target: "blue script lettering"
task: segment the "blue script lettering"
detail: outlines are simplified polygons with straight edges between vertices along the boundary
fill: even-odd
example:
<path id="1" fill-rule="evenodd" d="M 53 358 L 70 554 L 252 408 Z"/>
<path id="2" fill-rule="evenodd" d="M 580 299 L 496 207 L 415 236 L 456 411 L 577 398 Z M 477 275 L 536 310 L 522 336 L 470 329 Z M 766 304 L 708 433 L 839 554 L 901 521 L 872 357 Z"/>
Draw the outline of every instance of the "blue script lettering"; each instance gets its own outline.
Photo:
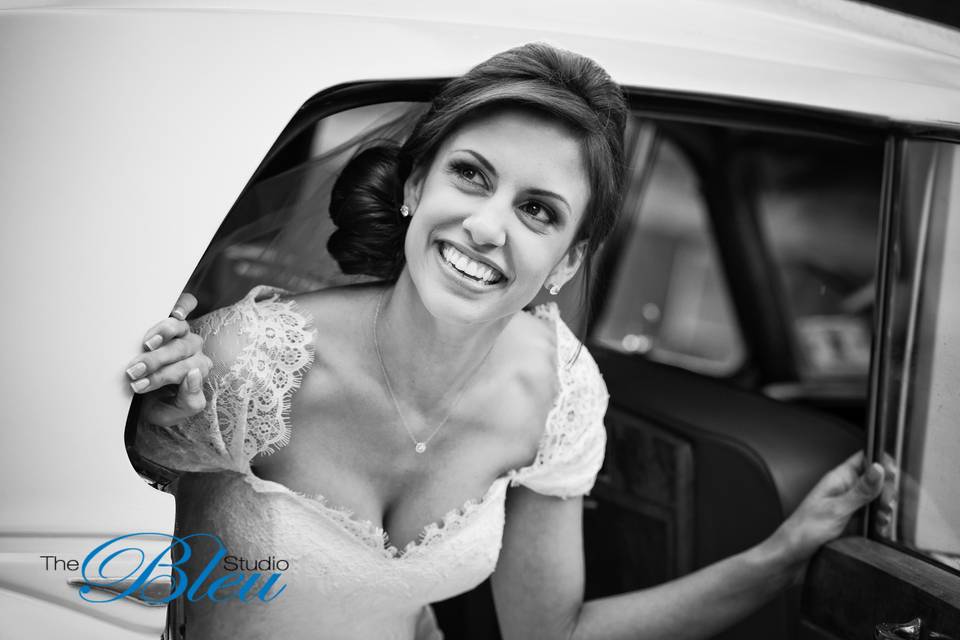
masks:
<path id="1" fill-rule="evenodd" d="M 112 539 L 92 550 L 82 562 L 81 571 L 84 581 L 113 589 L 117 594 L 109 594 L 94 590 L 89 584 L 80 587 L 80 597 L 90 603 L 106 603 L 132 596 L 155 603 L 166 603 L 183 595 L 193 602 L 206 598 L 216 603 L 232 599 L 248 602 L 255 598 L 267 603 L 280 595 L 286 588 L 286 584 L 276 585 L 281 573 L 272 573 L 258 590 L 253 591 L 261 577 L 260 573 L 229 572 L 211 581 L 209 585 L 203 585 L 228 553 L 221 539 L 213 534 L 198 533 L 180 537 L 159 533 L 129 533 Z M 195 538 L 206 538 L 216 543 L 216 550 L 198 576 L 191 580 L 182 567 L 193 553 L 189 540 Z M 170 539 L 170 544 L 148 563 L 145 551 L 134 542 L 137 537 Z M 119 578 L 110 575 L 109 569 L 119 557 L 129 562 L 131 555 L 135 560 L 136 568 Z M 173 585 L 169 595 L 161 598 L 152 597 L 146 590 L 154 581 L 167 578 Z M 225 593 L 226 588 L 243 584 L 235 593 Z M 163 562 L 168 553 L 177 561 Z M 275 593 L 269 593 L 274 586 L 279 586 Z M 163 569 L 169 569 L 170 573 L 164 573 Z M 93 596 L 103 596 L 99 600 Z"/>

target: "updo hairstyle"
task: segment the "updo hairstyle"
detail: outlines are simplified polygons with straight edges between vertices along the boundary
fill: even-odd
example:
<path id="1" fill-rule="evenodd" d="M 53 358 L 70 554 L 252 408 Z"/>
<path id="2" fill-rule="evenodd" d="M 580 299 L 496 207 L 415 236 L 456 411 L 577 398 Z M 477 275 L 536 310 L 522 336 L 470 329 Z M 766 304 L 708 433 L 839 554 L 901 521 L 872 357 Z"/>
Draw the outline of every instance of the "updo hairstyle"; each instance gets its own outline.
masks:
<path id="1" fill-rule="evenodd" d="M 585 282 L 589 280 L 591 255 L 613 227 L 620 208 L 624 170 L 623 140 L 627 111 L 622 91 L 604 70 L 587 57 L 537 42 L 502 52 L 447 83 L 418 122 L 403 145 L 383 145 L 365 149 L 349 161 L 332 188 L 329 211 L 337 229 L 328 240 L 328 249 L 344 273 L 366 275 L 395 282 L 404 266 L 404 239 L 409 220 L 399 215 L 404 183 L 412 171 L 429 167 L 442 143 L 465 124 L 502 109 L 521 108 L 545 115 L 565 125 L 580 140 L 590 184 L 590 200 L 573 242 L 588 240 L 584 264 Z"/>

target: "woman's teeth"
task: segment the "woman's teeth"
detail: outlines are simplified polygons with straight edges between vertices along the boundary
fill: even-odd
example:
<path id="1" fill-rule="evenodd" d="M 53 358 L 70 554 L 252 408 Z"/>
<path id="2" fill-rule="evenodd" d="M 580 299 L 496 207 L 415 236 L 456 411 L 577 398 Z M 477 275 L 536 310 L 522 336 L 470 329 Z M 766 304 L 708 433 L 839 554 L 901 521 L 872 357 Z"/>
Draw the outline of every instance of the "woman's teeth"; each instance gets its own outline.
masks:
<path id="1" fill-rule="evenodd" d="M 499 281 L 503 277 L 500 273 L 488 266 L 471 259 L 459 251 L 451 245 L 445 243 L 441 245 L 441 254 L 446 262 L 465 275 L 482 282 L 486 284 L 493 284 Z"/>

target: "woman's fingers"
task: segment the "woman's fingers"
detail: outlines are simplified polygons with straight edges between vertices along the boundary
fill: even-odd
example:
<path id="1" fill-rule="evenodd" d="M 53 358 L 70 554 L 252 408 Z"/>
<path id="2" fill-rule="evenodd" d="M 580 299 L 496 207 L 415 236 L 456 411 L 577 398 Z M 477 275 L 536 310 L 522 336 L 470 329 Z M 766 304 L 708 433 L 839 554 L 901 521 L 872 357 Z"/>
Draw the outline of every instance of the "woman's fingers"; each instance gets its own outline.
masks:
<path id="1" fill-rule="evenodd" d="M 857 508 L 871 501 L 880 495 L 883 488 L 885 472 L 883 467 L 880 463 L 874 462 L 867 469 L 858 479 L 855 489 L 856 498 L 860 504 Z"/>
<path id="2" fill-rule="evenodd" d="M 884 468 L 884 480 L 879 501 L 880 507 L 891 512 L 893 511 L 897 504 L 899 492 L 898 480 L 899 474 L 899 470 L 895 460 L 888 454 L 884 452 L 881 463 Z"/>
<path id="3" fill-rule="evenodd" d="M 206 399 L 202 390 L 202 375 L 200 369 L 194 367 L 184 377 L 178 388 L 177 394 L 174 404 L 193 414 L 203 410 L 206 405 Z"/>
<path id="4" fill-rule="evenodd" d="M 151 327 L 144 335 L 142 343 L 146 351 L 154 351 L 164 344 L 176 338 L 187 334 L 190 330 L 189 324 L 184 320 L 168 317 Z"/>
<path id="5" fill-rule="evenodd" d="M 865 454 L 863 450 L 860 450 L 850 456 L 834 470 L 842 479 L 846 483 L 848 488 L 854 485 L 861 473 L 864 464 Z"/>
<path id="6" fill-rule="evenodd" d="M 178 320 L 185 320 L 189 313 L 193 311 L 197 305 L 197 300 L 193 295 L 183 291 L 179 297 L 172 310 L 170 316 Z"/>
<path id="7" fill-rule="evenodd" d="M 884 469 L 878 462 L 865 467 L 865 452 L 861 449 L 849 457 L 842 463 L 827 474 L 826 478 L 830 485 L 828 495 L 837 496 L 848 501 L 851 506 L 856 505 L 851 511 L 855 510 L 878 495 L 883 483 Z"/>
<path id="8" fill-rule="evenodd" d="M 179 297 L 172 310 L 169 317 L 156 324 L 143 335 L 143 346 L 148 351 L 154 351 L 163 344 L 177 337 L 184 335 L 190 331 L 189 325 L 185 321 L 187 317 L 197 306 L 197 299 L 191 294 L 184 292 Z"/>
<path id="9" fill-rule="evenodd" d="M 177 360 L 159 368 L 153 372 L 138 379 L 131 383 L 131 387 L 135 393 L 144 393 L 155 390 L 168 385 L 178 385 L 182 383 L 193 368 L 199 370 L 201 379 L 207 376 L 212 366 L 211 360 L 200 351 L 185 358 Z M 165 347 L 175 345 L 165 345 Z"/>
<path id="10" fill-rule="evenodd" d="M 193 356 L 201 352 L 203 341 L 197 334 L 188 333 L 181 337 L 176 338 L 152 351 L 138 355 L 134 360 L 129 363 L 126 369 L 126 373 L 130 380 L 135 382 L 160 370 L 164 367 Z M 204 375 L 209 369 L 209 364 L 204 370 Z M 180 381 L 179 377 L 176 382 Z"/>
<path id="11" fill-rule="evenodd" d="M 181 422 L 185 419 L 202 411 L 206 405 L 206 399 L 202 391 L 202 376 L 200 370 L 195 368 L 188 372 L 178 386 L 176 395 L 172 398 L 161 399 L 155 394 L 147 395 L 143 407 L 143 417 L 149 422 L 157 426 L 166 427 L 172 426 Z"/>
<path id="12" fill-rule="evenodd" d="M 858 482 L 862 482 L 864 474 L 871 468 L 864 469 L 865 454 L 862 450 L 853 454 L 827 474 L 823 480 L 826 496 L 842 496 L 857 488 Z M 882 466 L 880 476 L 882 479 Z"/>
<path id="13" fill-rule="evenodd" d="M 884 480 L 884 470 L 881 464 L 874 462 L 862 473 L 858 473 L 853 477 L 853 481 L 847 484 L 847 490 L 837 497 L 843 505 L 843 513 L 852 514 L 879 496 L 883 488 Z"/>

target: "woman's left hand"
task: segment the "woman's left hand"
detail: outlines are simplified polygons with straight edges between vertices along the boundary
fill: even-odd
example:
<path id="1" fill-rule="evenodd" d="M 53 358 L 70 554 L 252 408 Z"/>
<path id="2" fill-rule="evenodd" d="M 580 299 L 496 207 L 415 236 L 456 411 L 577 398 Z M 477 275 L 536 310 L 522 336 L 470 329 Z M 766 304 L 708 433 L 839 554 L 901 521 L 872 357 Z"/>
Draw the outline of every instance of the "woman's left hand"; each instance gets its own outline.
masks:
<path id="1" fill-rule="evenodd" d="M 808 494 L 798 507 L 770 538 L 778 543 L 792 562 L 799 564 L 804 563 L 824 544 L 840 536 L 854 513 L 876 498 L 883 490 L 884 468 L 877 462 L 864 469 L 864 453 L 860 451 L 826 474 Z"/>
<path id="2" fill-rule="evenodd" d="M 126 376 L 133 381 L 130 385 L 135 393 L 145 395 L 141 417 L 148 422 L 158 426 L 172 426 L 204 409 L 206 401 L 202 388 L 202 382 L 212 368 L 212 360 L 202 352 L 203 339 L 192 331 L 185 319 L 197 304 L 196 298 L 188 293 L 182 293 L 170 316 L 153 326 L 144 336 L 143 347 L 145 351 L 127 365 Z"/>

